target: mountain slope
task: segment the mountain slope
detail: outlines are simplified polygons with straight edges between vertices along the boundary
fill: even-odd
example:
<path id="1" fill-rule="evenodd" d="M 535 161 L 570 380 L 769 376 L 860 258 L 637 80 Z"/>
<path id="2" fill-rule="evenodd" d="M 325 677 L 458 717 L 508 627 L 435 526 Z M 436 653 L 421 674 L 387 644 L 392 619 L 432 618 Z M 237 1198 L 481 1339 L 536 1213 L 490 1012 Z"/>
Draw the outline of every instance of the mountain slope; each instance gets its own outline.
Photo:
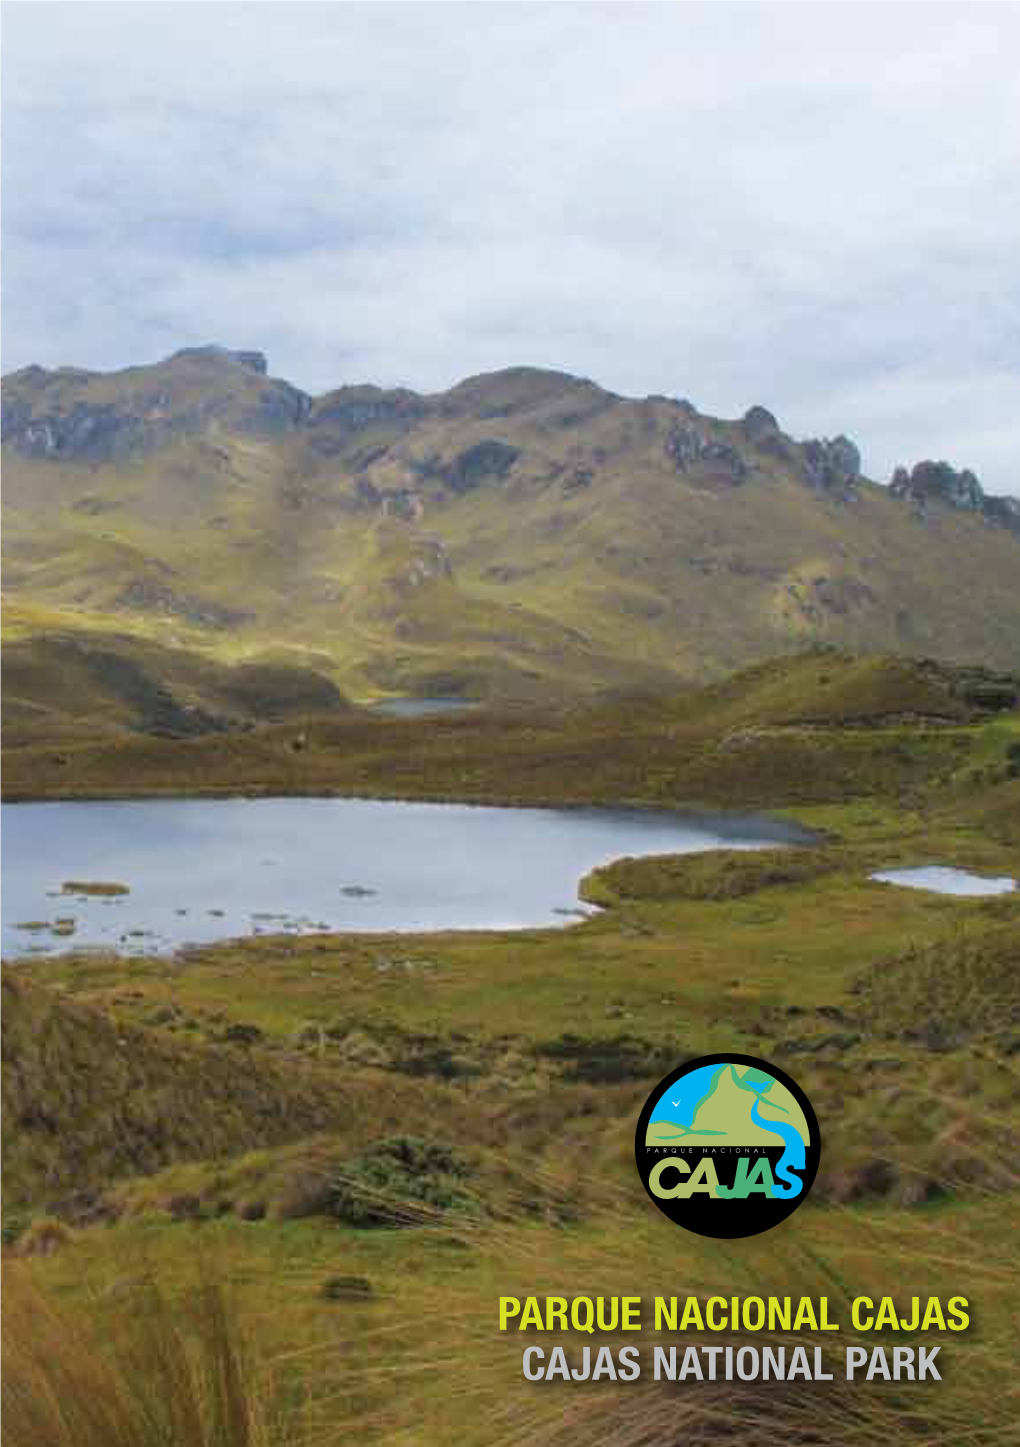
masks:
<path id="1" fill-rule="evenodd" d="M 567 374 L 519 368 L 470 379 L 439 395 L 346 386 L 315 400 L 268 376 L 262 355 L 207 347 L 111 375 L 29 368 L 3 380 L 7 595 L 58 630 L 110 628 L 230 663 L 268 655 L 324 672 L 354 697 L 407 692 L 512 698 L 671 687 L 818 642 L 859 650 L 971 659 L 1004 668 L 1020 665 L 1020 505 L 984 496 L 974 475 L 929 462 L 897 473 L 892 489 L 862 479 L 857 449 L 845 438 L 794 442 L 761 406 L 736 421 L 713 420 L 676 398 L 624 399 Z"/>

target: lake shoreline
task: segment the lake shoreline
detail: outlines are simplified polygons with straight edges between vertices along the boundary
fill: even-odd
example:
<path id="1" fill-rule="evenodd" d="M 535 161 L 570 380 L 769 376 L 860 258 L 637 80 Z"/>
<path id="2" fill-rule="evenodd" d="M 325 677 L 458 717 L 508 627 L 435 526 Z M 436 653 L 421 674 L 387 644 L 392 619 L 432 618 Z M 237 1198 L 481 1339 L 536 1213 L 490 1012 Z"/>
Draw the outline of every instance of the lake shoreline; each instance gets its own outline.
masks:
<path id="1" fill-rule="evenodd" d="M 795 824 L 762 813 L 584 806 L 508 809 L 489 805 L 321 796 L 258 798 L 232 798 L 66 801 L 5 805 L 4 950 L 11 959 L 97 947 L 122 953 L 165 954 L 182 947 L 269 934 L 385 933 L 422 934 L 453 930 L 509 931 L 556 927 L 583 909 L 581 886 L 591 871 L 616 858 L 790 849 L 817 843 L 817 837 Z M 100 878 L 126 884 L 70 888 L 66 881 Z M 54 919 L 54 899 L 70 895 L 61 918 Z"/>
<path id="2" fill-rule="evenodd" d="M 198 788 L 87 790 L 79 792 L 0 791 L 0 804 L 15 806 L 32 804 L 197 802 L 204 801 L 243 802 L 316 799 L 372 803 L 415 804 L 469 808 L 530 809 L 579 812 L 585 810 L 630 810 L 651 814 L 678 815 L 689 818 L 738 816 L 747 819 L 758 818 L 790 827 L 805 836 L 797 844 L 823 844 L 828 838 L 826 831 L 815 829 L 796 818 L 798 806 L 742 805 L 705 799 L 672 803 L 645 797 L 544 795 L 538 796 L 489 794 L 405 793 L 370 792 L 314 787 L 282 790 L 272 786 L 245 788 L 212 785 Z"/>

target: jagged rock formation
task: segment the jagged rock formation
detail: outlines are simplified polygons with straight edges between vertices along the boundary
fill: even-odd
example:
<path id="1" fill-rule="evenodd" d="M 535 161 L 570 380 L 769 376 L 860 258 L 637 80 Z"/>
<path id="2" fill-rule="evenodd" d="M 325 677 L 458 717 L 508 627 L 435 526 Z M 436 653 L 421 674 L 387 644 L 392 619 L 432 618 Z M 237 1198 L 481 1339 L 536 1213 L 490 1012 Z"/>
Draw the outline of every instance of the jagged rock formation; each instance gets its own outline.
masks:
<path id="1" fill-rule="evenodd" d="M 984 491 L 975 473 L 967 468 L 957 472 L 948 462 L 926 460 L 918 463 L 910 470 L 902 466 L 896 468 L 890 482 L 890 490 L 893 495 L 913 504 L 922 511 L 932 502 L 983 515 L 991 521 L 1020 530 L 1020 501 L 1010 497 L 989 497 Z"/>
<path id="2" fill-rule="evenodd" d="M 846 489 L 861 477 L 861 455 L 857 446 L 846 436 L 840 435 L 834 439 L 814 439 L 802 444 L 808 475 L 812 484 L 823 488 Z"/>
<path id="3" fill-rule="evenodd" d="M 708 473 L 717 475 L 734 484 L 742 483 L 748 475 L 749 465 L 744 455 L 734 446 L 708 435 L 702 430 L 690 425 L 677 423 L 671 429 L 665 441 L 664 450 L 679 471 L 686 472 L 699 466 Z"/>
<path id="4" fill-rule="evenodd" d="M 752 442 L 758 442 L 765 438 L 775 436 L 780 430 L 776 417 L 767 409 L 760 405 L 753 405 L 744 415 L 742 422 L 742 429 Z"/>
<path id="5" fill-rule="evenodd" d="M 489 377 L 471 378 L 435 400 L 402 388 L 388 390 L 368 385 L 346 386 L 315 400 L 288 383 L 269 377 L 265 353 L 213 345 L 183 348 L 160 364 L 104 375 L 68 367 L 50 371 L 32 365 L 3 379 L 2 441 L 27 456 L 104 463 L 152 451 L 187 436 L 203 435 L 218 427 L 272 437 L 299 428 L 321 455 L 335 455 L 355 434 L 388 425 L 405 432 L 434 417 L 491 419 L 519 417 L 555 397 L 559 404 L 546 423 L 564 429 L 577 427 L 615 404 L 634 406 L 582 379 L 522 367 L 495 375 L 512 384 L 513 397 L 492 401 Z M 756 452 L 793 464 L 811 486 L 845 496 L 862 476 L 860 448 L 845 435 L 796 442 L 783 433 L 775 416 L 760 404 L 749 408 L 736 429 L 703 416 L 689 401 L 654 396 L 646 401 L 670 408 L 675 414 L 663 440 L 663 453 L 680 473 L 698 470 L 737 485 L 756 471 Z M 890 484 L 891 494 L 921 507 L 932 501 L 981 513 L 992 521 L 1017 527 L 1020 505 L 1014 498 L 987 497 L 972 470 L 955 471 L 947 462 L 922 461 L 909 470 L 897 467 Z M 419 477 L 443 479 L 455 492 L 467 492 L 484 482 L 504 479 L 521 455 L 518 447 L 497 437 L 485 437 L 450 458 L 412 459 L 410 467 Z M 580 462 L 573 468 L 574 485 L 587 486 L 595 473 Z M 367 468 L 381 453 L 361 459 Z"/>

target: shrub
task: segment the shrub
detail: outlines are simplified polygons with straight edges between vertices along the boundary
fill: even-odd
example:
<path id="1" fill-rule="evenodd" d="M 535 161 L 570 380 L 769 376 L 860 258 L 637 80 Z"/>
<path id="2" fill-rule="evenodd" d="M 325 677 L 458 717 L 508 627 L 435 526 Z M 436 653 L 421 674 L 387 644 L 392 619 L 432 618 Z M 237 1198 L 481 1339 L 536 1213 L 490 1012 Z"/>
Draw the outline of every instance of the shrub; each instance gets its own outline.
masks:
<path id="1" fill-rule="evenodd" d="M 348 1161 L 330 1182 L 329 1213 L 348 1224 L 364 1227 L 394 1227 L 414 1225 L 436 1220 L 449 1211 L 471 1216 L 478 1213 L 477 1201 L 465 1191 L 462 1184 L 471 1173 L 470 1168 L 450 1147 L 424 1137 L 400 1135 L 382 1139 Z"/>

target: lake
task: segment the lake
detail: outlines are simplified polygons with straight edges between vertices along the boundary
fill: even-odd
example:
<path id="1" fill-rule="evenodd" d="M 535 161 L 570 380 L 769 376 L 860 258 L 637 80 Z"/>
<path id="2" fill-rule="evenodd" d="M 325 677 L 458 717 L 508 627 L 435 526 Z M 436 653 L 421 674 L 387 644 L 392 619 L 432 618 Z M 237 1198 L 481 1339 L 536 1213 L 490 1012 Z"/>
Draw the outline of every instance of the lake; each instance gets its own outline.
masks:
<path id="1" fill-rule="evenodd" d="M 811 836 L 793 824 L 754 815 L 716 815 L 613 808 L 534 809 L 336 799 L 264 799 L 3 804 L 3 953 L 8 957 L 95 947 L 149 953 L 258 933 L 330 931 L 372 932 L 518 928 L 568 924 L 580 914 L 577 886 L 588 870 L 622 856 L 693 852 L 721 847 L 746 849 L 811 842 Z M 63 889 L 68 882 L 127 886 L 127 893 L 102 895 Z"/>

